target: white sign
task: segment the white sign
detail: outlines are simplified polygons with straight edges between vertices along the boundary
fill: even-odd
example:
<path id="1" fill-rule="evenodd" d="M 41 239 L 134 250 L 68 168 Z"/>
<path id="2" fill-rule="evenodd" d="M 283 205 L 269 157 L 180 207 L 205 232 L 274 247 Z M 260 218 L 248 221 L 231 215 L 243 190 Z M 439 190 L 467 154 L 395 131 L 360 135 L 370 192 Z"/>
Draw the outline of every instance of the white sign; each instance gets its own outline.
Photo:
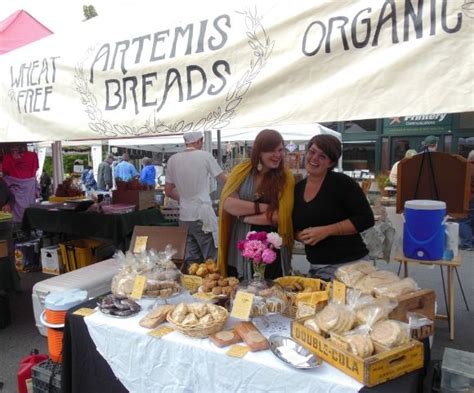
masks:
<path id="1" fill-rule="evenodd" d="M 211 130 L 245 127 L 263 127 L 280 125 L 470 111 L 474 111 L 474 68 L 471 60 L 474 49 L 474 15 L 463 0 L 384 0 L 303 0 L 291 3 L 281 0 L 264 0 L 245 3 L 208 0 L 194 2 L 176 0 L 166 9 L 160 4 L 134 7 L 126 14 L 92 18 L 71 34 L 53 35 L 2 56 L 0 63 L 0 140 L 5 141 L 23 141 L 134 137 L 199 130 Z"/>

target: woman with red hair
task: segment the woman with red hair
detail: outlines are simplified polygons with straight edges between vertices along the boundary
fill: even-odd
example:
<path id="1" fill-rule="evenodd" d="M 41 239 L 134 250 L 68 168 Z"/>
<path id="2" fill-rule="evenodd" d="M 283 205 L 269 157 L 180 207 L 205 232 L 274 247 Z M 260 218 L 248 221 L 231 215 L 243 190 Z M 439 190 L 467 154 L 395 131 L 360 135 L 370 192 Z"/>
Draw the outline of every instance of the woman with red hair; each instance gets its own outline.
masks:
<path id="1" fill-rule="evenodd" d="M 267 129 L 260 132 L 255 139 L 250 159 L 243 162 L 234 167 L 228 178 L 221 195 L 219 222 L 219 236 L 218 263 L 221 273 L 235 276 L 245 279 L 250 279 L 253 273 L 251 264 L 244 261 L 237 248 L 237 241 L 243 240 L 249 231 L 255 231 L 278 232 L 283 240 L 283 245 L 280 251 L 280 258 L 266 267 L 265 278 L 272 279 L 289 273 L 290 261 L 293 242 L 291 213 L 293 205 L 294 179 L 291 171 L 284 167 L 285 148 L 283 139 L 280 133 L 274 130 Z"/>

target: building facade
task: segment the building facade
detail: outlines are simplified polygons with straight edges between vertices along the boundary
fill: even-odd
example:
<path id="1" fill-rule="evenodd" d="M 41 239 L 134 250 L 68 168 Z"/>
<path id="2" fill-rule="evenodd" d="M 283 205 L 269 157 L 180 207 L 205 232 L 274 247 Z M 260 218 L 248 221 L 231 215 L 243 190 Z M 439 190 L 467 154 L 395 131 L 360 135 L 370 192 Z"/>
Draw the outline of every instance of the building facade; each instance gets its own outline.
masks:
<path id="1" fill-rule="evenodd" d="M 395 161 L 402 159 L 407 149 L 414 149 L 419 152 L 422 148 L 422 142 L 427 135 L 439 136 L 438 151 L 461 155 L 466 158 L 470 150 L 474 149 L 474 112 L 450 114 L 444 113 L 425 115 L 421 115 L 398 117 L 382 119 L 374 119 L 323 124 L 337 131 L 341 132 L 343 140 L 343 169 L 347 171 L 360 170 L 368 170 L 373 173 L 388 172 Z"/>

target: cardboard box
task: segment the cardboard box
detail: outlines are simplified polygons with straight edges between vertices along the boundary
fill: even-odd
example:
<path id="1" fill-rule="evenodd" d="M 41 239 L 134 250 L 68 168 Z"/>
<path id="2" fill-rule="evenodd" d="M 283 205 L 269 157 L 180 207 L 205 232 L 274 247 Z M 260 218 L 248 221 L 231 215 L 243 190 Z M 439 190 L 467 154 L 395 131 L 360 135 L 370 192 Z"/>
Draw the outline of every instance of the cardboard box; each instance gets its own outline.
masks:
<path id="1" fill-rule="evenodd" d="M 59 246 L 56 245 L 54 246 L 45 247 L 41 249 L 41 261 L 42 269 L 43 273 L 57 275 L 63 273 L 64 269 L 62 257 Z"/>
<path id="2" fill-rule="evenodd" d="M 329 340 L 303 325 L 305 319 L 292 321 L 291 334 L 292 338 L 325 361 L 365 385 L 371 387 L 393 379 L 423 367 L 424 357 L 424 351 L 423 344 L 413 339 L 405 345 L 382 352 L 363 359 L 341 348 Z"/>
<path id="3" fill-rule="evenodd" d="M 156 205 L 155 198 L 155 190 L 112 190 L 112 200 L 113 204 L 132 204 L 136 206 L 137 210 L 142 210 L 157 206 Z"/>
<path id="4" fill-rule="evenodd" d="M 157 251 L 164 251 L 168 244 L 172 246 L 177 252 L 171 258 L 178 268 L 181 268 L 184 262 L 185 257 L 187 234 L 187 229 L 183 227 L 151 226 L 140 226 L 136 225 L 134 228 L 129 250 L 135 252 L 137 237 L 140 237 L 145 243 L 144 245 L 146 250 L 153 249 Z"/>

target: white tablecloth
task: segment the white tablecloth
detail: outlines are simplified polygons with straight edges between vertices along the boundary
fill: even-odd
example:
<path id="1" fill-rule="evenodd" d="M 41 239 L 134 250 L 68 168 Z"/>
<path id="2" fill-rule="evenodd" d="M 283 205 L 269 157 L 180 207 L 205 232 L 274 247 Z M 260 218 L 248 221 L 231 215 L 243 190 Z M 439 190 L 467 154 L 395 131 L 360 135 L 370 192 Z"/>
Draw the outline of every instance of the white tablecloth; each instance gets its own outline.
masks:
<path id="1" fill-rule="evenodd" d="M 84 318 L 90 335 L 96 346 L 98 351 L 107 361 L 115 375 L 130 392 L 135 393 L 159 392 L 163 393 L 192 392 L 200 393 L 247 392 L 257 393 L 270 392 L 318 392 L 347 393 L 360 391 L 361 384 L 328 364 L 324 363 L 318 368 L 310 370 L 299 370 L 287 365 L 274 356 L 271 351 L 250 352 L 243 358 L 234 358 L 224 354 L 230 348 L 218 348 L 210 340 L 187 337 L 178 332 L 173 332 L 159 339 L 153 337 L 147 334 L 150 330 L 140 327 L 138 323 L 153 303 L 150 299 L 141 299 L 143 310 L 136 316 L 124 319 L 110 318 L 98 312 Z M 258 318 L 253 321 L 267 338 L 274 333 L 290 336 L 290 320 L 282 316 L 273 315 L 265 318 Z M 172 299 L 169 303 L 190 302 L 190 295 L 182 295 Z M 238 321 L 230 319 L 225 328 L 229 328 Z"/>

